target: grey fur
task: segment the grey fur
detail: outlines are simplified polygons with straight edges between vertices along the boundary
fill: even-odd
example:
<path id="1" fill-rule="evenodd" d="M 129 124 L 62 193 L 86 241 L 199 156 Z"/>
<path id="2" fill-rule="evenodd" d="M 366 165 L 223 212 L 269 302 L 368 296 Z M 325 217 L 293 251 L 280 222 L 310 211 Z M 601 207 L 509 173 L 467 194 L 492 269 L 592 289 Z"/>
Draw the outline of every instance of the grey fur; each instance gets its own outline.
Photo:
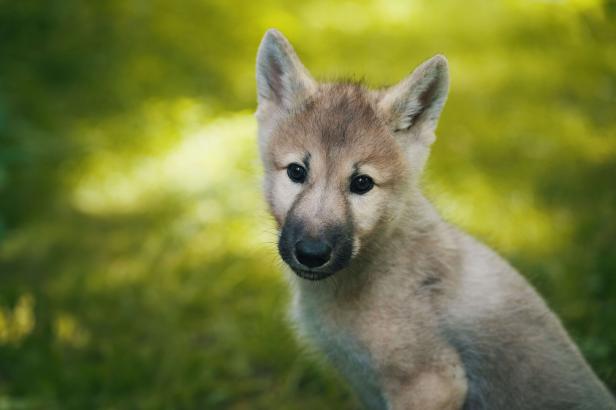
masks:
<path id="1" fill-rule="evenodd" d="M 434 137 L 434 131 L 448 91 L 447 61 L 441 55 L 431 59 L 398 85 L 385 90 L 370 90 L 359 84 L 319 84 L 311 78 L 282 34 L 269 30 L 260 47 L 257 67 L 259 142 L 265 173 L 264 193 L 271 211 L 282 233 L 287 223 L 301 223 L 300 229 L 317 236 L 334 226 L 347 226 L 353 248 L 350 263 L 341 268 L 324 264 L 336 273 L 318 282 L 309 281 L 287 272 L 293 296 L 291 315 L 299 333 L 309 345 L 322 352 L 349 382 L 367 409 L 452 409 L 479 410 L 556 409 L 599 410 L 616 409 L 615 401 L 600 380 L 596 377 L 556 317 L 526 280 L 496 253 L 458 229 L 444 222 L 421 192 L 419 180 Z M 370 192 L 359 196 L 348 191 L 349 178 L 359 172 L 373 177 L 376 185 Z M 294 183 L 285 175 L 288 164 L 302 162 L 308 155 L 310 159 L 309 173 L 304 183 Z M 286 259 L 292 258 L 292 250 L 286 250 Z"/>
<path id="2" fill-rule="evenodd" d="M 547 307 L 536 292 L 507 264 L 491 251 L 464 234 L 460 234 L 461 240 L 493 260 L 494 274 L 509 276 L 512 286 L 520 287 L 519 292 L 507 295 L 502 308 L 494 311 L 477 311 L 473 316 L 454 314 L 446 318 L 442 328 L 445 337 L 458 351 L 468 379 L 468 390 L 464 410 L 527 410 L 566 410 L 615 409 L 614 401 L 607 390 L 592 372 L 556 317 Z"/>

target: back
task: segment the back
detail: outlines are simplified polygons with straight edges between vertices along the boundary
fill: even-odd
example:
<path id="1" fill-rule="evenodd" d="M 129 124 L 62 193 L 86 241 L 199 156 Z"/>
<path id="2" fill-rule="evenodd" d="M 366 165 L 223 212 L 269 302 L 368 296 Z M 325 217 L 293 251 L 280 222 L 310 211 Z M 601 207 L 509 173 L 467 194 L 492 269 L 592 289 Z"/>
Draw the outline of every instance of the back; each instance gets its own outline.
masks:
<path id="1" fill-rule="evenodd" d="M 445 336 L 458 352 L 464 365 L 470 386 L 464 409 L 514 410 L 519 409 L 570 409 L 589 410 L 616 409 L 616 404 L 605 387 L 594 374 L 581 355 L 556 317 L 528 283 L 520 275 L 495 253 L 465 234 L 459 233 L 459 242 L 463 253 L 460 288 L 444 324 Z"/>

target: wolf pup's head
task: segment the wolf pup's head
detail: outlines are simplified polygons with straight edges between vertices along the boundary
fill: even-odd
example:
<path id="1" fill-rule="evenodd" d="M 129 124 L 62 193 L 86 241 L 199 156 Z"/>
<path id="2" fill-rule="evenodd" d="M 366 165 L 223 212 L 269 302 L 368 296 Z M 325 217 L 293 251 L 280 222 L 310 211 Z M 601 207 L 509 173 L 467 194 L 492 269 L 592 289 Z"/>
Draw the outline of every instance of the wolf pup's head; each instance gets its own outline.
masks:
<path id="1" fill-rule="evenodd" d="M 257 75 L 259 146 L 265 169 L 265 196 L 280 230 L 279 251 L 282 258 L 300 277 L 312 280 L 323 279 L 348 266 L 356 256 L 370 248 L 379 233 L 390 232 L 407 207 L 405 201 L 417 190 L 417 182 L 434 138 L 434 130 L 448 92 L 448 72 L 446 58 L 438 55 L 424 63 L 398 85 L 382 90 L 370 90 L 359 84 L 347 83 L 320 83 L 314 80 L 298 58 L 291 45 L 279 31 L 269 29 L 260 45 L 257 58 Z"/>

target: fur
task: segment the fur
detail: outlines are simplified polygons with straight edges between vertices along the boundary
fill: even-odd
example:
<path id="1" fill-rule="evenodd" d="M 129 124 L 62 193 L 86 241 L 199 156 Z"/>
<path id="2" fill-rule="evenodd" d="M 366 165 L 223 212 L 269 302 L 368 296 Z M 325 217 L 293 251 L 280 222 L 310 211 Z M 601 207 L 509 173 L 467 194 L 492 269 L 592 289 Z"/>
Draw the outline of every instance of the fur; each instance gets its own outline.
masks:
<path id="1" fill-rule="evenodd" d="M 382 90 L 371 90 L 357 83 L 318 83 L 310 75 L 281 33 L 270 29 L 260 45 L 257 61 L 259 147 L 265 170 L 264 192 L 269 208 L 280 229 L 279 247 L 282 258 L 290 267 L 288 275 L 293 294 L 292 317 L 305 341 L 322 352 L 349 382 L 367 409 L 503 409 L 616 409 L 612 396 L 592 371 L 554 314 L 522 276 L 493 251 L 443 220 L 419 190 L 419 179 L 434 139 L 434 131 L 448 93 L 448 61 L 439 55 L 424 63 L 398 85 Z M 294 249 L 305 237 L 331 245 L 330 260 L 321 266 L 305 268 Z M 354 193 L 349 185 L 356 175 L 368 175 L 374 182 L 374 188 L 363 194 Z M 300 164 L 306 171 L 306 180 L 296 183 L 287 175 L 290 164 Z"/>

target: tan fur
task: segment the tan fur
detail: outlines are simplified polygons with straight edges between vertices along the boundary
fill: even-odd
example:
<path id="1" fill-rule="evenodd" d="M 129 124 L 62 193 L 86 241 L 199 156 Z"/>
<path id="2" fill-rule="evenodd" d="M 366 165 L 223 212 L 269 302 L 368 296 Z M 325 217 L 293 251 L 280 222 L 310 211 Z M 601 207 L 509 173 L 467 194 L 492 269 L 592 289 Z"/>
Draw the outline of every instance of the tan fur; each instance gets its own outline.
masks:
<path id="1" fill-rule="evenodd" d="M 259 103 L 257 114 L 261 154 L 265 169 L 265 197 L 281 230 L 291 218 L 302 222 L 303 233 L 314 236 L 336 224 L 352 224 L 353 253 L 350 264 L 322 281 L 308 281 L 288 272 L 293 293 L 292 318 L 305 339 L 328 357 L 352 385 L 365 406 L 372 409 L 504 409 L 615 408 L 608 392 L 588 367 L 555 316 L 521 276 L 492 251 L 443 221 L 420 191 L 418 182 L 434 136 L 434 129 L 446 97 L 448 83 L 446 59 L 439 56 L 425 63 L 403 82 L 387 90 L 370 90 L 356 83 L 320 84 L 311 78 L 284 37 L 276 31 L 268 31 L 260 47 L 258 63 Z M 377 185 L 365 195 L 349 193 L 349 180 L 354 173 L 370 175 Z M 302 184 L 290 181 L 286 170 L 290 163 L 299 163 L 309 159 L 308 179 Z M 508 381 L 499 368 L 512 374 Z"/>

